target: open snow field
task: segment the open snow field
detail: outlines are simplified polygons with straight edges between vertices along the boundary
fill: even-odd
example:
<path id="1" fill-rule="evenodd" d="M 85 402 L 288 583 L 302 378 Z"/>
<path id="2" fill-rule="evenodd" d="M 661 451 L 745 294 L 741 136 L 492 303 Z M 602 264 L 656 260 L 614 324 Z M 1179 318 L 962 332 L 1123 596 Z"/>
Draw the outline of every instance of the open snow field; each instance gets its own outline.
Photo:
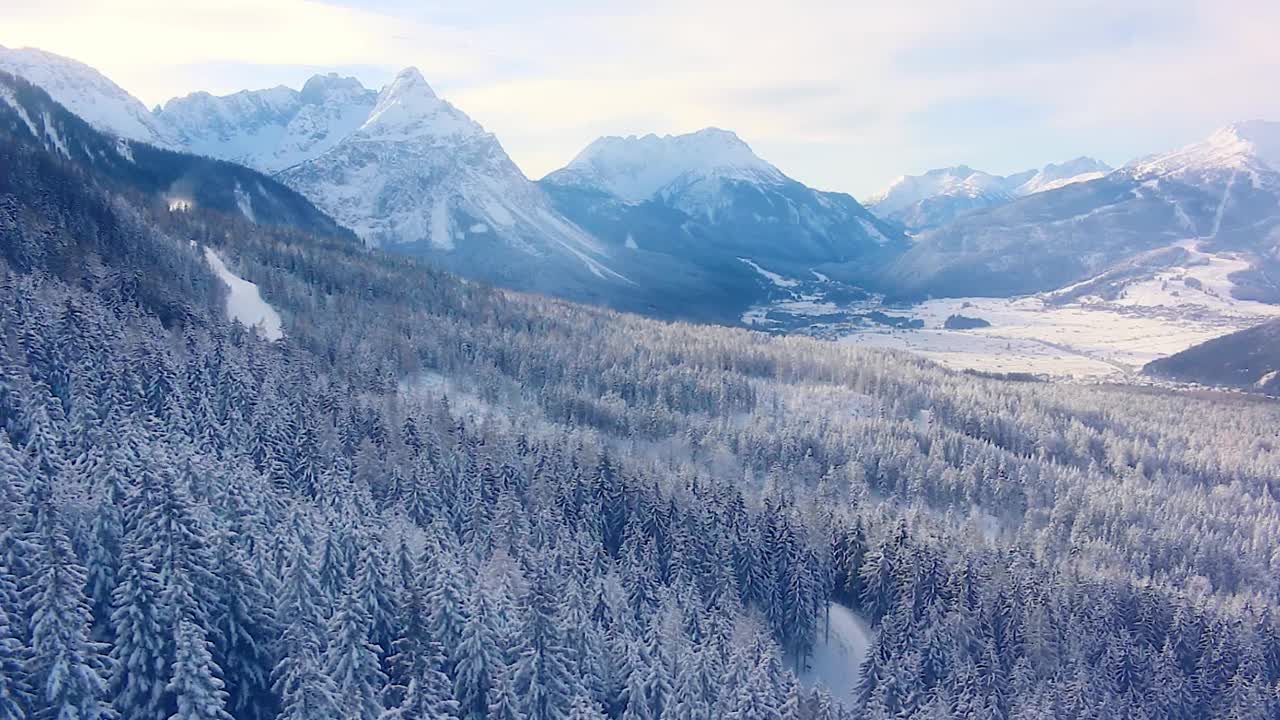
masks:
<path id="1" fill-rule="evenodd" d="M 825 636 L 821 620 L 818 628 L 819 638 L 809 665 L 800 676 L 801 681 L 810 686 L 823 686 L 838 700 L 851 705 L 850 698 L 858 680 L 860 666 L 870 647 L 873 632 L 865 621 L 846 607 L 833 603 L 829 605 L 830 617 L 830 634 Z"/>
<path id="2" fill-rule="evenodd" d="M 1149 278 L 1129 284 L 1110 300 L 1091 295 L 1067 304 L 1054 304 L 1047 295 L 1009 299 L 987 298 L 940 299 L 889 312 L 922 320 L 925 328 L 917 330 L 878 328 L 857 329 L 839 338 L 842 342 L 912 351 L 952 368 L 999 372 L 1020 372 L 1086 379 L 1119 379 L 1137 373 L 1147 362 L 1179 352 L 1198 343 L 1280 316 L 1280 307 L 1232 298 L 1230 274 L 1248 268 L 1248 262 L 1228 254 L 1211 255 L 1199 252 L 1191 241 L 1183 245 L 1195 258 L 1188 266 L 1159 271 Z M 947 317 L 955 314 L 987 320 L 992 327 L 950 331 L 942 327 Z"/>
<path id="3" fill-rule="evenodd" d="M 213 249 L 205 247 L 206 260 L 218 276 L 229 288 L 226 303 L 227 315 L 249 327 L 258 327 L 263 337 L 269 340 L 278 340 L 283 336 L 281 318 L 278 312 L 263 299 L 257 286 L 233 273 Z"/>
<path id="4" fill-rule="evenodd" d="M 1021 372 L 1095 379 L 1135 374 L 1145 363 L 1280 314 L 1280 308 L 1260 306 L 1268 311 L 1244 315 L 1151 313 L 1110 303 L 1084 303 L 1055 307 L 1038 298 L 1002 299 L 969 298 L 931 301 L 899 313 L 924 320 L 924 330 L 873 330 L 855 332 L 842 338 L 842 342 L 912 351 L 950 367 L 995 372 Z M 946 318 L 954 313 L 991 321 L 992 327 L 965 330 L 947 330 L 942 327 Z"/>

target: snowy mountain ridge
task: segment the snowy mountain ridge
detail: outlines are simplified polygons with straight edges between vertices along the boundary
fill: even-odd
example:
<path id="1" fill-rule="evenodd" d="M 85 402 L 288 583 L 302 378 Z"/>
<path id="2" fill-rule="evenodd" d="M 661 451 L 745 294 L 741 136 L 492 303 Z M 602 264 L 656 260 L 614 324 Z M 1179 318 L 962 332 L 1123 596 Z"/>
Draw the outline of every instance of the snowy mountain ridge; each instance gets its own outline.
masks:
<path id="1" fill-rule="evenodd" d="M 1280 121 L 1253 120 L 1230 124 L 1213 132 L 1208 138 L 1163 155 L 1145 158 L 1132 164 L 1130 168 L 1136 177 L 1147 178 L 1170 176 L 1177 177 L 1212 171 L 1230 171 L 1251 173 L 1256 181 L 1259 173 L 1280 173 Z"/>
<path id="2" fill-rule="evenodd" d="M 1222 290 L 1229 299 L 1280 302 L 1276 240 L 1280 235 L 1280 167 L 1280 122 L 1252 121 L 1229 125 L 1186 147 L 1139 160 L 1094 180 L 1034 193 L 980 213 L 972 213 L 922 233 L 913 247 L 887 267 L 880 282 L 886 291 L 904 296 L 962 297 L 970 295 L 1005 296 L 1064 290 L 1071 298 L 1081 294 L 1073 284 L 1084 283 L 1088 293 L 1113 300 L 1156 278 L 1191 278 L 1192 292 L 1204 284 L 1193 270 L 1207 262 L 1233 267 Z"/>
<path id="3" fill-rule="evenodd" d="M 777 184 L 785 181 L 785 176 L 775 167 L 759 157 L 733 132 L 716 128 L 707 128 L 683 135 L 605 136 L 593 141 L 565 167 L 548 175 L 543 181 L 554 184 L 595 187 L 630 203 L 653 199 L 674 183 L 724 179 L 766 184 Z"/>
<path id="4" fill-rule="evenodd" d="M 55 100 L 96 128 L 127 140 L 139 141 L 166 148 L 174 148 L 179 144 L 170 131 L 138 100 L 92 67 L 72 59 L 34 48 L 11 49 L 0 45 L 0 69 L 22 78 L 42 88 Z"/>
<path id="5" fill-rule="evenodd" d="M 1012 189 L 1012 194 L 1019 197 L 1025 196 L 1103 177 L 1114 169 L 1108 165 L 1093 158 L 1083 156 L 1060 164 L 1050 163 L 1034 173 L 1029 179 Z M 1023 172 L 1011 177 L 1020 177 Z"/>
<path id="6" fill-rule="evenodd" d="M 971 168 L 965 165 L 934 169 L 915 176 L 905 175 L 898 177 L 880 192 L 867 198 L 868 205 L 883 214 L 891 214 L 928 198 L 941 195 L 972 198 L 988 196 L 1002 196 L 1007 194 L 1005 178 Z"/>
<path id="7" fill-rule="evenodd" d="M 882 191 L 868 198 L 868 206 L 879 215 L 900 222 L 910 230 L 921 230 L 943 225 L 965 214 L 1000 206 L 1021 197 L 1103 177 L 1113 169 L 1104 163 L 1088 157 L 1081 157 L 1059 164 L 1049 164 L 1038 170 L 1029 170 L 1005 176 L 995 175 L 963 165 L 931 170 L 919 175 L 904 175 L 894 180 Z"/>
<path id="8" fill-rule="evenodd" d="M 501 147 L 497 139 L 459 109 L 437 95 L 416 67 L 404 68 L 381 92 L 361 125 L 329 149 L 282 171 L 278 176 L 359 235 L 369 244 L 432 257 L 462 274 L 530 289 L 552 290 L 555 278 L 584 271 L 597 280 L 622 281 L 622 275 L 605 264 L 609 253 L 594 237 L 558 215 L 540 188 L 528 180 Z"/>
<path id="9" fill-rule="evenodd" d="M 330 74 L 313 76 L 300 91 L 283 86 L 255 91 L 243 91 L 220 97 L 202 91 L 168 101 L 156 114 L 187 150 L 251 166 L 265 172 L 275 172 L 313 157 L 333 147 L 365 123 L 376 101 L 377 93 L 366 88 L 356 79 Z"/>

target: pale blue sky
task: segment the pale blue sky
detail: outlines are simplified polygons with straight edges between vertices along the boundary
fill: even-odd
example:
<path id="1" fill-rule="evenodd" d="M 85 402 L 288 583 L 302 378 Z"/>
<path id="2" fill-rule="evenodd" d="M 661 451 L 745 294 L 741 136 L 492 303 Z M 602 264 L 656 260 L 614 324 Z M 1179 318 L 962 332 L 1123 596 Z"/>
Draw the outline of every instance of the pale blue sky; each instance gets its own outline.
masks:
<path id="1" fill-rule="evenodd" d="M 681 133 L 712 125 L 735 130 L 764 157 L 804 183 L 866 196 L 900 174 L 960 163 L 1002 174 L 1087 153 L 1114 164 L 1196 140 L 1223 123 L 1257 117 L 1279 118 L 1280 4 L 1271 0 L 909 0 L 876 2 L 804 0 L 783 4 L 736 0 L 654 0 L 645 3 L 572 0 L 439 2 L 402 0 L 2 0 L 1 45 L 35 45 L 93 64 L 150 105 L 199 88 L 219 92 L 286 84 L 297 87 L 313 72 L 338 70 L 377 87 L 402 66 L 417 65 L 438 91 L 495 133 L 525 172 L 535 178 L 565 163 L 598 134 Z"/>

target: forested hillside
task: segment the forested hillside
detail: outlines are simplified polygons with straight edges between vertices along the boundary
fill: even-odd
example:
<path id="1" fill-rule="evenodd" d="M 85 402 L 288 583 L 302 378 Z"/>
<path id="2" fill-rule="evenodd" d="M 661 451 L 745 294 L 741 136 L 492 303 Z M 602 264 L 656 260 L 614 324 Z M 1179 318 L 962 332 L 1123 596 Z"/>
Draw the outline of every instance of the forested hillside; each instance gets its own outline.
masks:
<path id="1" fill-rule="evenodd" d="M 945 371 L 915 357 L 728 329 L 669 324 L 490 289 L 334 238 L 269 227 L 203 207 L 178 213 L 13 133 L 0 136 L 0 718 L 316 720 L 361 718 L 628 719 L 988 717 L 1270 718 L 1280 713 L 1280 504 L 1280 411 L 1273 403 L 1215 400 L 1133 389 L 1005 382 Z M 853 695 L 836 698 L 795 681 L 824 632 L 828 602 L 844 604 L 871 622 L 876 634 Z M 203 259 L 208 247 L 284 316 L 284 338 L 271 342 L 224 316 L 225 290 Z"/>
<path id="2" fill-rule="evenodd" d="M 1280 321 L 1268 321 L 1253 327 L 1216 338 L 1169 357 L 1152 362 L 1144 368 L 1144 372 L 1151 375 L 1211 386 L 1230 387 L 1273 395 L 1280 394 L 1280 349 Z"/>

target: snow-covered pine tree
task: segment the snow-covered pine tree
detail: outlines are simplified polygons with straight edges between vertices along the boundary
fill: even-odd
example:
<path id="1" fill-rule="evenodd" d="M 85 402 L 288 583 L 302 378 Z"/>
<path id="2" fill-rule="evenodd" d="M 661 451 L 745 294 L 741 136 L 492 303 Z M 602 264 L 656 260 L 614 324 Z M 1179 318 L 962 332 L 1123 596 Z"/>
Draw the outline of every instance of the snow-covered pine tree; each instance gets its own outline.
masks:
<path id="1" fill-rule="evenodd" d="M 570 654 L 563 642 L 556 612 L 557 603 L 547 561 L 539 563 L 526 599 L 527 613 L 516 652 L 515 681 L 521 709 L 528 720 L 563 720 L 567 715 L 572 697 L 580 687 L 570 670 Z"/>
<path id="2" fill-rule="evenodd" d="M 520 699 L 517 695 L 514 677 L 514 668 L 506 667 L 495 677 L 489 691 L 486 712 L 486 720 L 527 720 L 527 716 L 522 712 Z"/>
<path id="3" fill-rule="evenodd" d="M 385 557 L 385 552 L 380 543 L 360 552 L 355 575 L 353 581 L 364 612 L 369 617 L 369 640 L 379 648 L 379 657 L 385 659 L 391 654 L 396 634 L 397 600 L 390 566 Z"/>
<path id="4" fill-rule="evenodd" d="M 485 588 L 477 587 L 473 592 L 460 642 L 453 653 L 453 660 L 455 680 L 454 691 L 465 718 L 483 718 L 494 678 L 503 671 L 504 661 L 498 646 L 498 632 L 495 616 Z"/>
<path id="5" fill-rule="evenodd" d="M 17 629 L 4 606 L 0 603 L 0 720 L 24 720 L 32 715 L 34 707 L 34 698 L 28 679 L 27 661 L 29 652 L 17 636 Z M 0 574 L 4 567 L 0 566 Z"/>
<path id="6" fill-rule="evenodd" d="M 281 705 L 278 720 L 345 720 L 345 715 L 335 682 L 323 664 L 325 618 L 318 603 L 323 601 L 309 553 L 301 543 L 294 543 L 283 583 L 277 615 L 288 622 L 279 644 L 280 658 L 273 672 L 272 690 Z"/>
<path id="7" fill-rule="evenodd" d="M 88 576 L 88 587 L 96 628 L 109 631 L 114 602 L 113 593 L 117 580 L 125 531 L 123 511 L 127 500 L 128 478 L 132 464 L 128 455 L 129 446 L 120 438 L 116 438 L 95 469 L 94 485 L 98 503 L 92 522 L 92 539 L 86 561 Z"/>
<path id="8" fill-rule="evenodd" d="M 329 643 L 325 657 L 326 670 L 333 679 L 345 716 L 353 720 L 377 720 L 384 710 L 380 701 L 387 680 L 380 668 L 378 649 L 368 638 L 369 621 L 360 598 L 353 590 L 343 596 L 329 626 Z"/>
<path id="9" fill-rule="evenodd" d="M 175 697 L 176 711 L 168 720 L 233 720 L 227 710 L 228 695 L 220 678 L 221 670 L 214 662 L 204 630 L 190 620 L 183 620 L 177 631 L 176 651 L 171 680 L 166 689 Z"/>
<path id="10" fill-rule="evenodd" d="M 221 596 L 213 625 L 220 642 L 215 648 L 215 660 L 222 669 L 230 713 L 239 720 L 269 720 L 276 714 L 276 698 L 271 692 L 271 675 L 275 662 L 273 646 L 280 633 L 271 604 L 256 571 L 245 557 L 245 552 L 228 529 L 218 534 L 213 543 L 213 557 L 221 579 Z"/>
<path id="11" fill-rule="evenodd" d="M 114 608 L 111 617 L 114 641 L 110 651 L 111 665 L 110 687 L 113 703 L 120 716 L 142 720 L 165 720 L 173 711 L 172 696 L 165 692 L 170 677 L 173 637 L 172 630 L 165 627 L 161 618 L 162 610 L 158 604 L 161 593 L 160 581 L 147 556 L 134 542 L 126 540 L 122 553 L 118 581 L 113 592 Z"/>
<path id="12" fill-rule="evenodd" d="M 466 619 L 463 606 L 464 589 L 459 557 L 453 551 L 457 543 L 445 543 L 440 554 L 431 560 L 428 566 L 433 571 L 426 580 L 426 604 L 430 610 L 428 628 L 432 637 L 446 647 L 455 648 L 459 644 Z M 433 528 L 450 539 L 453 532 L 438 521 Z"/>
<path id="13" fill-rule="evenodd" d="M 53 507 L 32 513 L 39 519 L 37 531 L 41 548 L 33 582 L 30 607 L 32 685 L 37 699 L 36 718 L 90 720 L 111 720 L 114 715 L 109 703 L 105 675 L 106 660 L 101 646 L 90 639 L 91 613 L 84 592 L 86 573 L 74 556 L 70 542 Z"/>
<path id="14" fill-rule="evenodd" d="M 573 700 L 572 705 L 567 720 L 607 720 L 607 717 L 599 705 L 589 695 L 579 694 Z"/>

